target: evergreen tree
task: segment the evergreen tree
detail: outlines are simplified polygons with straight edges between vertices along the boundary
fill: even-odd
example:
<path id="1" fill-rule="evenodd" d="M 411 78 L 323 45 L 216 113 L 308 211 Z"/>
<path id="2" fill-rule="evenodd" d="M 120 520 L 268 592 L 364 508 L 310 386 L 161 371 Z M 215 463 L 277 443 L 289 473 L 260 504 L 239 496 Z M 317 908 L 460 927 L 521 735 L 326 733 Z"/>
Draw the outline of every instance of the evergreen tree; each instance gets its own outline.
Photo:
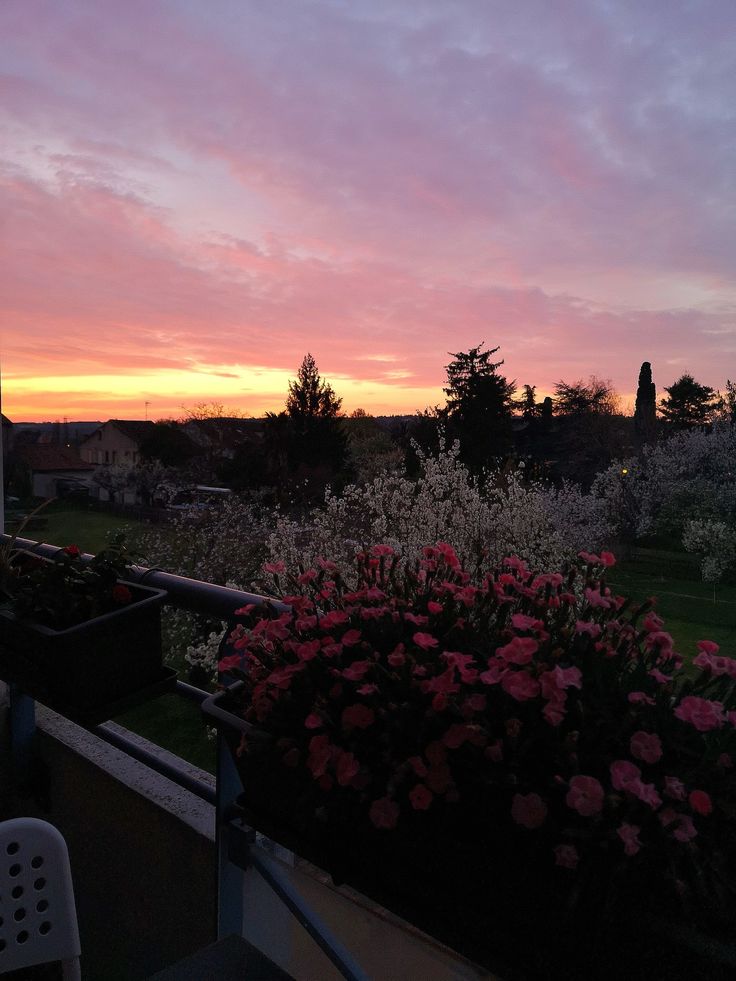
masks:
<path id="1" fill-rule="evenodd" d="M 462 459 L 471 469 L 478 471 L 509 451 L 511 443 L 511 427 L 512 401 L 516 386 L 497 372 L 504 361 L 494 362 L 490 359 L 500 348 L 482 351 L 483 344 L 466 352 L 450 353 L 454 359 L 446 368 L 447 386 L 444 391 L 448 398 L 446 406 L 439 414 L 445 420 L 449 437 L 459 439 Z"/>
<path id="2" fill-rule="evenodd" d="M 708 425 L 719 407 L 719 400 L 717 394 L 711 387 L 699 384 L 692 375 L 685 373 L 672 386 L 664 387 L 669 396 L 660 400 L 659 411 L 667 423 L 678 429 L 688 429 Z"/>
<path id="3" fill-rule="evenodd" d="M 656 436 L 656 387 L 652 380 L 651 365 L 648 361 L 641 364 L 639 376 L 635 407 L 634 424 L 637 443 L 642 446 L 653 442 Z"/>
<path id="4" fill-rule="evenodd" d="M 304 358 L 298 372 L 297 379 L 289 382 L 289 391 L 286 402 L 286 414 L 290 421 L 289 461 L 292 472 L 301 469 L 312 473 L 319 469 L 325 470 L 325 479 L 329 480 L 344 467 L 347 457 L 347 439 L 339 420 L 342 399 L 337 397 L 329 384 L 321 378 L 315 359 L 308 353 Z"/>
<path id="5" fill-rule="evenodd" d="M 293 420 L 301 422 L 318 418 L 336 418 L 339 414 L 343 399 L 337 397 L 329 384 L 321 378 L 317 365 L 311 354 L 307 353 L 298 371 L 297 380 L 289 382 L 289 393 L 286 403 L 286 411 Z"/>
<path id="6" fill-rule="evenodd" d="M 523 419 L 530 420 L 539 417 L 542 411 L 542 405 L 536 401 L 536 386 L 526 384 L 522 386 L 522 394 L 515 404 L 520 411 Z"/>

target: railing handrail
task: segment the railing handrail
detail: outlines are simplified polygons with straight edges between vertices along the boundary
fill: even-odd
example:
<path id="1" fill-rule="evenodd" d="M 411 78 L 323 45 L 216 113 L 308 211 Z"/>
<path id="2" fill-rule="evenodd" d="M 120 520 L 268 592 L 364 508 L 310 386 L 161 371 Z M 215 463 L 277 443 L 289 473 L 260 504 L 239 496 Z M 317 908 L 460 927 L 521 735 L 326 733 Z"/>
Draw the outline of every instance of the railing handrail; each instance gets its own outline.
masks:
<path id="1" fill-rule="evenodd" d="M 225 620 L 232 618 L 236 610 L 246 605 L 263 606 L 268 605 L 279 612 L 284 612 L 289 608 L 278 599 L 170 573 L 156 567 L 149 568 L 133 564 L 129 569 L 129 578 L 134 581 L 167 591 L 166 602 L 191 612 L 208 615 Z M 16 547 L 30 550 L 44 558 L 53 558 L 63 547 L 17 537 Z M 90 562 L 94 556 L 89 553 L 82 553 L 81 562 Z M 2 542 L 10 542 L 10 536 L 3 534 Z"/>

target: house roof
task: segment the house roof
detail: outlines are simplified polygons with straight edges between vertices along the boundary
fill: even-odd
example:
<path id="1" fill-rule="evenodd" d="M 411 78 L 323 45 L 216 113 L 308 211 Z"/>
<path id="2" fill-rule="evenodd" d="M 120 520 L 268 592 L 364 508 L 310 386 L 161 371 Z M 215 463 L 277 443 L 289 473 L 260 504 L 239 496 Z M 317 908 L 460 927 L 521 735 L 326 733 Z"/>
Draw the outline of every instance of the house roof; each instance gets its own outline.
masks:
<path id="1" fill-rule="evenodd" d="M 143 441 L 154 429 L 155 424 L 151 421 L 109 419 L 109 423 L 115 426 L 120 432 L 139 443 Z"/>
<path id="2" fill-rule="evenodd" d="M 19 447 L 16 451 L 18 456 L 32 471 L 39 472 L 79 470 L 89 471 L 95 469 L 94 465 L 82 461 L 76 449 L 45 444 L 32 444 Z"/>
<path id="3" fill-rule="evenodd" d="M 0 417 L 1 419 L 2 425 L 7 426 L 12 426 L 13 424 L 11 420 L 3 413 L 0 413 Z"/>

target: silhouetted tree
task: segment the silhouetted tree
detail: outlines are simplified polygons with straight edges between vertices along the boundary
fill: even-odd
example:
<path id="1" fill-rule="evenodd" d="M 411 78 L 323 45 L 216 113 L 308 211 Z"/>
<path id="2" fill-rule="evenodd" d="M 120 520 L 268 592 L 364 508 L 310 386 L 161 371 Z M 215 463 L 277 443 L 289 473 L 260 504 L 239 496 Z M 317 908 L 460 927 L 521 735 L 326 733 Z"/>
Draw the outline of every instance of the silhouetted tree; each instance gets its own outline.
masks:
<path id="1" fill-rule="evenodd" d="M 625 437 L 622 433 L 621 417 L 617 415 L 619 399 L 610 382 L 591 375 L 586 383 L 581 380 L 571 383 L 560 381 L 555 386 L 554 410 L 557 421 L 554 437 L 555 472 L 558 476 L 574 480 L 587 488 L 590 484 L 595 474 L 607 466 L 614 455 L 621 455 Z"/>
<path id="2" fill-rule="evenodd" d="M 512 399 L 516 389 L 515 382 L 510 382 L 496 370 L 505 362 L 493 362 L 491 358 L 500 348 L 482 351 L 483 344 L 466 352 L 451 353 L 454 360 L 446 366 L 447 386 L 444 391 L 447 396 L 446 406 L 439 414 L 446 424 L 448 437 L 459 439 L 462 459 L 472 470 L 480 471 L 495 459 L 507 455 L 511 444 Z"/>
<path id="3" fill-rule="evenodd" d="M 651 365 L 648 361 L 641 364 L 639 375 L 634 417 L 634 424 L 636 439 L 639 446 L 651 443 L 656 439 L 656 388 L 652 378 Z"/>
<path id="4" fill-rule="evenodd" d="M 699 384 L 691 375 L 686 373 L 665 390 L 669 396 L 660 400 L 659 411 L 669 425 L 678 429 L 689 429 L 709 424 L 719 406 L 719 400 L 716 393 L 711 387 Z"/>
<path id="5" fill-rule="evenodd" d="M 334 480 L 335 475 L 345 468 L 348 456 L 347 438 L 340 422 L 342 399 L 337 397 L 329 384 L 321 378 L 317 365 L 311 354 L 307 354 L 301 363 L 296 380 L 289 382 L 289 392 L 286 403 L 286 414 L 290 422 L 288 456 L 290 469 L 293 475 L 299 472 L 302 479 L 316 486 Z"/>
<path id="6" fill-rule="evenodd" d="M 521 412 L 522 417 L 526 420 L 537 418 L 541 415 L 542 408 L 541 404 L 536 402 L 536 386 L 526 384 L 522 386 L 520 398 L 516 400 L 515 405 Z"/>
<path id="7" fill-rule="evenodd" d="M 307 353 L 299 369 L 296 381 L 289 381 L 289 393 L 286 404 L 286 411 L 291 418 L 298 422 L 320 418 L 336 418 L 340 413 L 342 399 L 337 397 L 329 384 L 321 378 L 315 361 L 311 354 Z"/>

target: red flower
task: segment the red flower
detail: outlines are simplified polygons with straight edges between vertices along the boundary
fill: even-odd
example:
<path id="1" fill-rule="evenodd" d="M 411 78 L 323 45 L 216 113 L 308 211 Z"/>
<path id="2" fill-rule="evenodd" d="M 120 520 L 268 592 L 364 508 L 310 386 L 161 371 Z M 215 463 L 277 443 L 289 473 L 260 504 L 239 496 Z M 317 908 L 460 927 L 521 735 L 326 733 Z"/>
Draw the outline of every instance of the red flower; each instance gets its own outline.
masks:
<path id="1" fill-rule="evenodd" d="M 370 809 L 369 816 L 371 821 L 376 828 L 390 830 L 396 826 L 399 815 L 399 806 L 387 796 L 373 801 Z"/>
<path id="2" fill-rule="evenodd" d="M 409 794 L 409 799 L 412 805 L 415 810 L 427 810 L 431 804 L 434 796 L 430 790 L 423 784 L 419 783 L 413 787 Z"/>
<path id="3" fill-rule="evenodd" d="M 76 545 L 72 544 L 64 547 L 62 551 L 70 557 L 74 559 L 80 557 L 81 553 L 80 548 Z"/>
<path id="4" fill-rule="evenodd" d="M 695 789 L 691 792 L 688 799 L 691 807 L 695 812 L 703 816 L 707 816 L 711 814 L 713 809 L 711 798 L 705 791 Z"/>
<path id="5" fill-rule="evenodd" d="M 373 710 L 366 706 L 361 704 L 355 704 L 344 709 L 341 719 L 342 727 L 347 730 L 355 728 L 361 729 L 365 729 L 372 725 L 375 720 L 375 714 Z"/>
<path id="6" fill-rule="evenodd" d="M 132 594 L 129 588 L 122 584 L 116 584 L 112 590 L 112 597 L 115 602 L 120 605 L 124 605 L 129 604 L 132 600 Z"/>
<path id="7" fill-rule="evenodd" d="M 416 632 L 412 638 L 414 643 L 423 650 L 428 650 L 438 646 L 438 640 L 430 634 L 422 632 Z"/>
<path id="8" fill-rule="evenodd" d="M 539 795 L 535 793 L 524 795 L 516 793 L 513 798 L 512 802 L 511 815 L 514 822 L 530 830 L 538 828 L 544 823 L 548 812 L 547 806 Z"/>

